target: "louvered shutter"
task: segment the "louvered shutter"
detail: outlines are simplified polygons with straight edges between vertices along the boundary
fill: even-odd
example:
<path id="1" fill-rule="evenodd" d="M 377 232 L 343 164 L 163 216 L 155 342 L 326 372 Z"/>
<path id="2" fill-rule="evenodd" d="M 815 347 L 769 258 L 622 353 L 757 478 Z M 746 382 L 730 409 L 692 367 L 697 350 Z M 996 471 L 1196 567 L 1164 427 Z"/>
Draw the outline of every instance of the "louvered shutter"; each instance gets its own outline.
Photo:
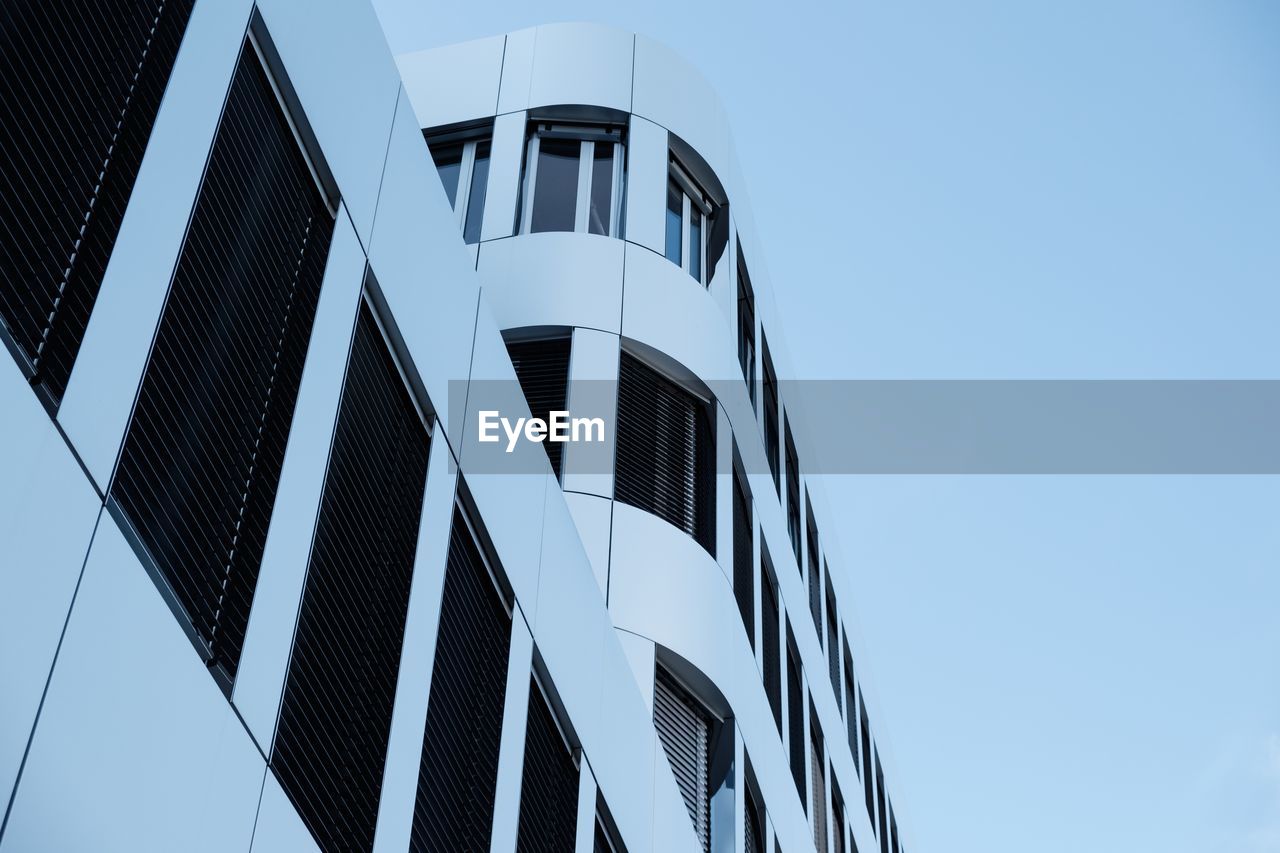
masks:
<path id="1" fill-rule="evenodd" d="M 758 802 L 755 792 L 752 787 L 748 786 L 746 791 L 744 815 L 745 824 L 744 837 L 744 853 L 765 853 L 763 814 Z"/>
<path id="2" fill-rule="evenodd" d="M 813 828 L 815 845 L 819 853 L 826 853 L 828 848 L 827 839 L 826 793 L 824 760 L 820 736 L 815 729 L 811 732 L 810 745 L 810 759 L 812 792 Z"/>
<path id="3" fill-rule="evenodd" d="M 780 736 L 782 732 L 781 676 L 780 616 L 776 590 L 762 565 L 761 570 L 763 662 L 763 678 L 766 693 Z"/>
<path id="4" fill-rule="evenodd" d="M 272 757 L 273 770 L 323 850 L 370 849 L 374 835 L 414 565 L 429 449 L 429 436 L 368 306 L 361 304 L 351 348 Z"/>
<path id="5" fill-rule="evenodd" d="M 575 850 L 579 776 L 569 747 L 562 736 L 549 706 L 536 680 L 531 679 L 529 698 L 516 853 L 571 853 Z"/>
<path id="6" fill-rule="evenodd" d="M 190 622 L 196 638 L 226 687 L 236 672 L 273 505 L 334 223 L 260 62 L 247 41 L 241 53 L 124 444 L 111 494 Z"/>
<path id="7" fill-rule="evenodd" d="M 654 706 L 654 723 L 697 835 L 704 850 L 709 850 L 710 842 L 709 759 L 710 717 L 697 700 L 660 666 L 656 668 Z"/>
<path id="8" fill-rule="evenodd" d="M 791 645 L 789 641 L 787 674 L 789 753 L 791 773 L 802 803 L 806 802 L 805 757 L 804 722 L 802 700 L 802 684 L 800 666 L 797 656 L 791 651 Z M 790 627 L 788 633 L 790 641 Z"/>
<path id="9" fill-rule="evenodd" d="M 714 554 L 714 450 L 709 405 L 625 352 L 621 354 L 619 389 L 615 486 L 615 499 L 655 514 L 694 537 L 709 552 Z"/>
<path id="10" fill-rule="evenodd" d="M 91 313 L 191 10 L 194 0 L 102 0 L 89 9 L 68 0 L 6 0 L 0 8 L 0 63 L 4 68 L 0 96 L 0 240 L 0 317 L 37 383 L 42 383 L 55 403 L 61 399 Z"/>
<path id="11" fill-rule="evenodd" d="M 733 483 L 734 489 L 733 514 L 733 581 L 734 593 L 743 623 L 751 646 L 755 648 L 754 625 L 754 592 L 753 543 L 751 506 L 740 478 L 735 475 Z"/>
<path id="12" fill-rule="evenodd" d="M 511 620 L 461 511 L 455 511 L 452 525 L 411 836 L 411 850 L 421 852 L 489 850 L 511 633 Z"/>
<path id="13" fill-rule="evenodd" d="M 532 416 L 548 422 L 551 411 L 565 411 L 567 406 L 567 385 L 570 350 L 570 337 L 562 337 L 533 341 L 510 342 L 507 346 L 510 357 Z M 544 440 L 543 444 L 557 478 L 561 475 L 562 443 Z"/>

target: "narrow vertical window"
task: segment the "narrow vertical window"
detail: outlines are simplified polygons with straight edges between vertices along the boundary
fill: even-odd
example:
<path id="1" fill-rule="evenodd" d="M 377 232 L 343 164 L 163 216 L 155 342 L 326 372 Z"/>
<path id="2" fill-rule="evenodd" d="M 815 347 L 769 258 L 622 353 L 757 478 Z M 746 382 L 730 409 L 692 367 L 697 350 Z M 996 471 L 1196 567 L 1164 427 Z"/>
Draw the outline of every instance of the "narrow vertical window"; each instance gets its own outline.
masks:
<path id="1" fill-rule="evenodd" d="M 864 697 L 860 696 L 859 700 L 862 755 L 861 765 L 866 807 L 869 820 L 874 828 L 875 822 L 875 812 L 873 782 L 871 766 L 871 745 L 869 721 L 865 706 Z"/>
<path id="2" fill-rule="evenodd" d="M 369 849 L 373 842 L 415 558 L 429 450 L 429 435 L 368 304 L 361 304 L 351 348 L 271 762 L 273 770 L 322 849 Z"/>
<path id="3" fill-rule="evenodd" d="M 845 703 L 846 734 L 855 769 L 861 776 L 857 724 L 857 710 L 855 679 L 852 657 L 848 642 L 847 635 L 844 635 L 844 668 L 843 675 Z"/>
<path id="4" fill-rule="evenodd" d="M 703 260 L 705 252 L 705 246 L 703 238 L 703 217 L 701 211 L 695 209 L 690 211 L 689 260 L 689 273 L 696 281 L 703 282 Z"/>
<path id="5" fill-rule="evenodd" d="M 668 184 L 667 201 L 665 223 L 665 257 L 679 266 L 683 266 L 683 255 L 682 251 L 683 235 L 683 195 L 679 186 L 674 179 L 669 179 Z"/>
<path id="6" fill-rule="evenodd" d="M 705 851 L 710 849 L 711 824 L 709 779 L 712 717 L 690 692 L 659 664 L 655 673 L 654 723 L 696 833 Z"/>
<path id="7" fill-rule="evenodd" d="M 516 848 L 517 853 L 573 853 L 575 848 L 578 801 L 579 773 L 572 749 L 564 736 L 537 678 L 532 677 L 530 686 Z"/>
<path id="8" fill-rule="evenodd" d="M 733 583 L 735 596 L 746 633 L 751 647 L 755 648 L 754 623 L 754 588 L 753 523 L 750 499 L 741 477 L 736 471 L 733 480 L 734 490 L 733 513 Z"/>
<path id="9" fill-rule="evenodd" d="M 526 151 L 518 233 L 565 231 L 620 237 L 621 205 L 623 194 L 625 143 L 623 126 L 610 124 L 594 125 L 541 121 L 530 124 Z"/>
<path id="10" fill-rule="evenodd" d="M 695 538 L 708 552 L 714 554 L 715 458 L 711 405 L 648 366 L 625 351 L 621 356 L 618 402 L 617 455 L 615 478 L 615 499 L 659 516 Z"/>
<path id="11" fill-rule="evenodd" d="M 491 144 L 487 139 L 476 144 L 464 223 L 464 242 L 471 244 L 478 242 L 480 238 L 486 199 L 490 159 Z"/>
<path id="12" fill-rule="evenodd" d="M 886 806 L 886 795 L 884 783 L 884 776 L 879 756 L 878 749 L 874 757 L 877 800 L 877 807 L 878 820 L 877 827 L 881 853 L 889 853 L 889 839 Z"/>
<path id="13" fill-rule="evenodd" d="M 790 413 L 785 426 L 785 439 L 787 498 L 786 514 L 788 530 L 797 567 L 803 572 L 803 564 L 801 558 L 801 535 L 800 476 L 798 459 L 790 425 Z"/>
<path id="14" fill-rule="evenodd" d="M 567 411 L 567 387 L 571 339 L 566 335 L 553 338 L 507 342 L 508 352 L 532 416 L 548 422 L 552 411 Z M 547 453 L 554 473 L 559 479 L 561 472 L 563 443 L 544 441 L 543 446 Z"/>
<path id="15" fill-rule="evenodd" d="M 809 607 L 820 645 L 824 639 L 822 613 L 823 602 L 822 591 L 822 578 L 819 536 L 806 491 L 807 517 L 807 536 L 806 540 Z"/>
<path id="16" fill-rule="evenodd" d="M 757 404 L 757 392 L 755 378 L 755 314 L 754 295 L 740 245 L 738 251 L 738 278 L 737 331 L 738 357 L 753 409 Z"/>
<path id="17" fill-rule="evenodd" d="M 806 787 L 805 770 L 807 746 L 804 737 L 804 717 L 802 671 L 791 628 L 788 623 L 787 630 L 787 657 L 788 741 L 791 772 L 802 804 L 806 802 Z"/>
<path id="18" fill-rule="evenodd" d="M 510 611 L 462 510 L 455 509 L 451 530 L 417 792 L 411 832 L 411 850 L 417 853 L 441 850 L 488 850 L 490 845 L 499 750 L 505 698 L 512 621 Z"/>
<path id="19" fill-rule="evenodd" d="M 614 176 L 614 145 L 598 142 L 594 146 L 592 166 L 590 209 L 589 214 L 589 233 L 607 235 L 613 233 L 611 222 L 613 208 L 612 199 Z"/>
<path id="20" fill-rule="evenodd" d="M 717 205 L 684 165 L 680 163 L 672 152 L 669 159 L 669 172 L 666 223 L 666 257 L 686 271 L 701 284 L 707 284 L 709 279 L 707 267 L 708 231 L 720 212 Z"/>
<path id="21" fill-rule="evenodd" d="M 335 221 L 250 40 L 242 49 L 125 439 L 109 496 L 155 566 L 163 588 L 188 618 L 195 642 L 226 690 L 236 674 Z"/>
<path id="22" fill-rule="evenodd" d="M 766 457 L 776 491 L 781 498 L 780 459 L 780 421 L 778 385 L 766 338 L 762 333 L 761 337 L 762 351 L 762 366 L 763 374 L 762 389 L 764 400 L 763 435 Z"/>
<path id="23" fill-rule="evenodd" d="M 4 57 L 4 82 L 0 89 L 0 121 L 4 141 L 0 148 L 0 323 L 11 339 L 33 384 L 43 388 L 56 406 L 63 395 L 105 273 L 178 50 L 193 7 L 193 0 L 103 0 L 90 11 L 66 0 L 36 1 L 6 3 L 0 33 L 0 56 Z"/>
<path id="24" fill-rule="evenodd" d="M 833 768 L 831 783 L 832 794 L 831 799 L 831 817 L 833 845 L 833 853 L 846 853 L 846 824 L 844 812 L 845 808 L 839 785 L 835 777 Z"/>
<path id="25" fill-rule="evenodd" d="M 765 810 L 761 804 L 758 787 L 749 756 L 744 747 L 744 760 L 746 767 L 744 778 L 746 784 L 744 796 L 744 853 L 766 853 L 765 838 L 765 824 L 764 820 Z"/>
<path id="26" fill-rule="evenodd" d="M 574 231 L 578 189 L 580 142 L 576 140 L 558 139 L 542 139 L 540 145 L 537 162 L 537 178 L 534 192 L 531 232 L 558 231 Z"/>
<path id="27" fill-rule="evenodd" d="M 763 680 L 766 693 L 780 737 L 782 734 L 782 722 L 780 616 L 777 590 L 766 564 L 762 560 L 761 569 L 762 631 Z"/>
<path id="28" fill-rule="evenodd" d="M 822 734 L 815 720 L 810 727 L 810 758 L 813 818 L 812 823 L 815 845 L 819 853 L 824 853 L 828 850 L 827 839 L 827 805 L 825 775 L 825 761 Z"/>
<path id="29" fill-rule="evenodd" d="M 478 243 L 481 236 L 487 191 L 491 150 L 491 128 L 486 127 L 480 129 L 450 130 L 425 130 L 424 134 L 444 189 L 453 209 L 466 244 Z"/>
<path id="30" fill-rule="evenodd" d="M 829 678 L 838 709 L 842 709 L 842 688 L 840 670 L 840 657 L 841 649 L 839 640 L 840 634 L 834 591 L 831 581 L 829 563 L 826 563 L 826 646 L 828 661 Z"/>

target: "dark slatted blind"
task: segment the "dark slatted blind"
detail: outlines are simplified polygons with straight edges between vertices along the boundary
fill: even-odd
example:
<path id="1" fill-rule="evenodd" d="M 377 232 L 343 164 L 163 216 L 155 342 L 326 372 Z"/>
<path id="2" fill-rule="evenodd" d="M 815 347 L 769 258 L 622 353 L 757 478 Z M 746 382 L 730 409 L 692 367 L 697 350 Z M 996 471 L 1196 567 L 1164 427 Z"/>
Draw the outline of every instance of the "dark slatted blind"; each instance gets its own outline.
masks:
<path id="1" fill-rule="evenodd" d="M 802 805 L 806 799 L 804 722 L 801 669 L 798 657 L 794 650 L 794 643 L 791 637 L 791 629 L 788 624 L 788 655 L 787 678 L 789 748 L 790 768 Z"/>
<path id="2" fill-rule="evenodd" d="M 815 845 L 819 853 L 827 853 L 827 811 L 825 776 L 825 763 L 821 736 L 815 724 L 811 727 L 810 750 L 810 760 L 812 792 L 813 826 Z"/>
<path id="3" fill-rule="evenodd" d="M 236 671 L 272 509 L 334 223 L 261 65 L 247 41 L 240 57 L 144 377 L 111 492 L 187 615 L 211 662 L 229 683 Z"/>
<path id="4" fill-rule="evenodd" d="M 516 853 L 573 853 L 575 847 L 579 781 L 578 770 L 570 750 L 559 730 L 552 712 L 536 680 L 531 678 L 529 698 Z"/>
<path id="5" fill-rule="evenodd" d="M 374 835 L 418 535 L 428 458 L 429 437 L 368 306 L 360 305 L 331 452 L 272 759 L 273 770 L 323 850 L 370 849 Z"/>
<path id="6" fill-rule="evenodd" d="M 615 499 L 653 513 L 685 531 L 714 555 L 714 450 L 710 406 L 624 351 L 621 356 L 619 388 L 615 487 Z"/>
<path id="7" fill-rule="evenodd" d="M 548 422 L 550 411 L 565 411 L 570 350 L 570 337 L 560 337 L 546 340 L 509 342 L 507 348 L 532 416 Z M 544 440 L 543 444 L 555 473 L 558 478 L 561 472 L 562 444 Z"/>
<path id="8" fill-rule="evenodd" d="M 489 850 L 512 621 L 487 569 L 462 512 L 455 511 L 452 526 L 411 837 L 411 850 L 419 852 Z"/>
<path id="9" fill-rule="evenodd" d="M 875 813 L 873 791 L 873 782 L 871 774 L 871 747 L 869 722 L 865 707 L 864 698 L 860 695 L 859 700 L 862 754 L 861 759 L 862 776 L 867 814 L 873 827 L 875 822 Z"/>
<path id="10" fill-rule="evenodd" d="M 808 583 L 809 605 L 814 625 L 820 642 L 823 637 L 822 610 L 822 577 L 820 557 L 818 532 L 810 514 L 808 529 L 807 543 L 808 565 Z"/>
<path id="11" fill-rule="evenodd" d="M 782 732 L 780 617 L 777 592 L 763 564 L 761 570 L 763 680 L 766 693 L 780 736 Z"/>
<path id="12" fill-rule="evenodd" d="M 753 649 L 755 645 L 754 628 L 754 591 L 753 526 L 750 501 L 740 477 L 735 475 L 733 482 L 734 489 L 733 514 L 733 586 L 736 600 L 750 644 Z"/>
<path id="13" fill-rule="evenodd" d="M 829 678 L 838 709 L 842 709 L 842 689 L 840 667 L 840 660 L 841 648 L 839 639 L 840 635 L 835 601 L 830 582 L 829 562 L 826 566 L 828 580 L 826 602 L 826 638 Z"/>
<path id="14" fill-rule="evenodd" d="M 655 672 L 654 723 L 698 837 L 705 851 L 710 848 L 709 749 L 711 719 L 699 702 L 668 673 L 660 665 Z"/>
<path id="15" fill-rule="evenodd" d="M 33 381 L 42 382 L 56 402 L 64 392 L 124 214 L 194 0 L 102 0 L 89 9 L 69 0 L 4 0 L 0 14 L 0 206 L 0 318 L 33 372 Z"/>
<path id="16" fill-rule="evenodd" d="M 745 794 L 744 820 L 745 824 L 744 835 L 744 853 L 765 853 L 764 811 L 759 804 L 756 790 L 752 784 L 747 784 Z M 748 757 L 747 764 L 751 765 Z"/>

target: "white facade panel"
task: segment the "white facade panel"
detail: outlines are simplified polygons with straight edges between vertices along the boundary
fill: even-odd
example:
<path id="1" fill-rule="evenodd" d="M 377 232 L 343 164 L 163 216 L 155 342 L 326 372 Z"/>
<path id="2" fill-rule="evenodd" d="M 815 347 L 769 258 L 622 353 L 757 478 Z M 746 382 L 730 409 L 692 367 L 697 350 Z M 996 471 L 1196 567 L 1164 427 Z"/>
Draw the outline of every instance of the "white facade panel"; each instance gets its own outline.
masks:
<path id="1" fill-rule="evenodd" d="M 497 112 L 501 114 L 526 110 L 529 105 L 535 50 L 538 28 L 532 27 L 510 33 L 506 36 L 506 42 Z"/>
<path id="2" fill-rule="evenodd" d="M 621 321 L 624 242 L 610 237 L 564 232 L 542 232 L 482 244 L 478 268 L 495 321 L 503 329 L 540 325 L 555 325 L 585 327 L 618 333 Z"/>
<path id="3" fill-rule="evenodd" d="M 564 499 L 576 526 L 578 536 L 586 553 L 602 596 L 607 595 L 608 581 L 610 532 L 612 509 L 611 498 L 566 491 Z"/>
<path id="4" fill-rule="evenodd" d="M 634 36 L 611 27 L 585 23 L 539 25 L 537 29 L 530 84 L 528 107 L 570 104 L 587 104 L 631 111 L 631 79 Z"/>
<path id="5" fill-rule="evenodd" d="M 662 257 L 665 249 L 665 218 L 669 165 L 669 137 L 667 129 L 638 115 L 633 115 L 630 121 L 628 143 L 628 170 L 625 236 L 627 240 L 649 249 Z"/>
<path id="6" fill-rule="evenodd" d="M 319 849 L 313 837 L 272 772 L 266 772 L 253 833 L 251 853 L 319 853 Z"/>
<path id="7" fill-rule="evenodd" d="M 728 175 L 729 132 L 727 118 L 719 98 L 704 77 L 678 54 L 664 45 L 644 36 L 636 36 L 635 52 L 633 112 L 658 124 L 681 137 L 699 153 L 718 176 Z"/>
<path id="8" fill-rule="evenodd" d="M 620 342 L 618 335 L 589 328 L 579 327 L 574 329 L 570 356 L 568 406 L 574 417 L 602 418 L 607 425 L 616 423 L 616 383 L 619 374 Z M 614 450 L 616 436 L 606 431 L 603 442 L 568 444 L 563 449 L 563 483 L 565 490 L 594 495 L 612 500 L 614 492 Z M 589 549 L 594 563 L 596 555 Z"/>
<path id="9" fill-rule="evenodd" d="M 489 178 L 481 236 L 482 242 L 511 237 L 514 232 L 524 152 L 526 127 L 525 112 L 515 112 L 497 116 L 494 121 Z"/>
<path id="10" fill-rule="evenodd" d="M 495 36 L 440 48 L 401 55 L 395 61 L 421 128 L 427 128 L 473 120 L 495 113 L 501 77 L 506 36 Z"/>

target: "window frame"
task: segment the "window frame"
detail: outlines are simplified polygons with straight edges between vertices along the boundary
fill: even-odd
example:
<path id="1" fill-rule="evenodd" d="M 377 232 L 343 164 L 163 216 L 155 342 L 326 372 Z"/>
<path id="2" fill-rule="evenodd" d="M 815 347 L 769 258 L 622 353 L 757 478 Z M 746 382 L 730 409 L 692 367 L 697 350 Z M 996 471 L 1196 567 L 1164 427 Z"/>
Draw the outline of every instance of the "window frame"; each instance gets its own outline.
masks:
<path id="1" fill-rule="evenodd" d="M 526 136 L 524 165 L 520 191 L 518 236 L 536 233 L 567 233 L 594 234 L 590 229 L 590 209 L 596 145 L 613 144 L 613 160 L 608 233 L 600 236 L 622 239 L 626 172 L 625 168 L 626 136 L 623 125 L 614 123 L 586 124 L 548 120 L 530 122 Z M 533 210 L 541 141 L 545 139 L 576 140 L 580 143 L 578 158 L 578 177 L 575 200 L 574 225 L 572 231 L 532 231 Z"/>
<path id="2" fill-rule="evenodd" d="M 492 163 L 492 127 L 433 134 L 429 132 L 423 133 L 438 173 L 440 167 L 435 162 L 435 147 L 462 145 L 462 153 L 459 165 L 458 180 L 453 199 L 453 213 L 459 231 L 463 233 L 464 242 L 470 245 L 480 242 L 483 234 L 483 219 L 490 174 L 486 174 L 483 188 L 480 194 L 481 206 L 479 230 L 474 241 L 467 240 L 466 228 L 473 201 L 473 182 L 478 149 L 482 145 L 488 145 L 489 151 L 487 157 Z"/>
<path id="3" fill-rule="evenodd" d="M 681 234 L 681 253 L 678 265 L 701 285 L 709 286 L 710 272 L 707 268 L 707 252 L 712 223 L 718 211 L 718 207 L 708 194 L 681 163 L 673 152 L 669 152 L 668 163 L 668 187 L 673 183 L 682 196 L 682 206 L 680 226 Z M 702 218 L 697 247 L 692 246 L 692 213 L 696 209 Z M 692 268 L 693 248 L 697 248 L 698 267 L 696 275 Z M 676 263 L 675 259 L 667 257 L 672 263 Z"/>

